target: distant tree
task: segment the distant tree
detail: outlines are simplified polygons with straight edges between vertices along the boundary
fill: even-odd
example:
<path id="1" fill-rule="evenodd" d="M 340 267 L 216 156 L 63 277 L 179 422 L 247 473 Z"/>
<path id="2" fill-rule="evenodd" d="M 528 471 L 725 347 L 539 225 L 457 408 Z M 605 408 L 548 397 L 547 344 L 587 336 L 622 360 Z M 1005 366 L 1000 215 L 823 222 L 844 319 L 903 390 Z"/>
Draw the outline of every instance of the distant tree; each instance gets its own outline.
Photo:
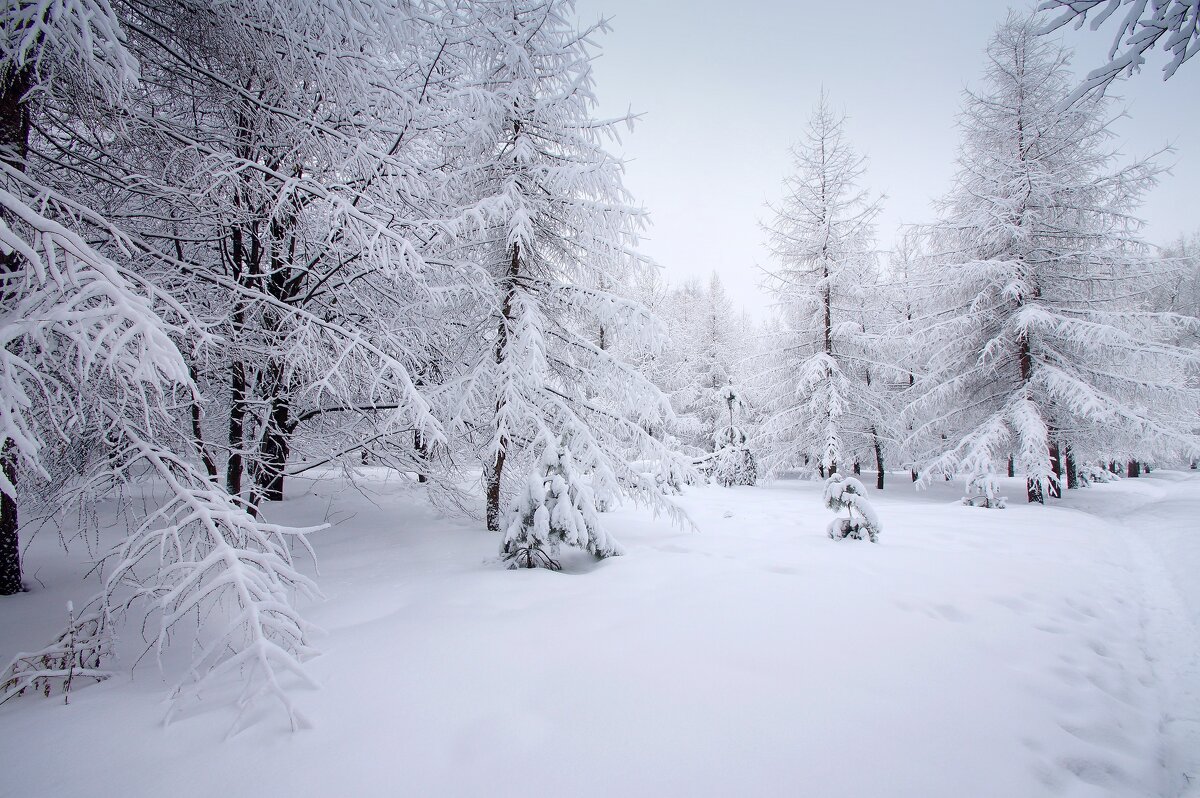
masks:
<path id="1" fill-rule="evenodd" d="M 1045 0 L 1037 7 L 1040 12 L 1062 11 L 1040 29 L 1041 33 L 1053 32 L 1073 22 L 1076 28 L 1082 27 L 1092 13 L 1090 28 L 1097 30 L 1122 6 L 1126 7 L 1108 54 L 1110 62 L 1090 72 L 1084 82 L 1067 97 L 1067 102 L 1073 102 L 1092 92 L 1103 93 L 1112 82 L 1121 76 L 1134 74 L 1145 62 L 1145 56 L 1160 42 L 1164 51 L 1171 55 L 1163 69 L 1163 79 L 1169 79 L 1183 63 L 1200 51 L 1200 3 L 1195 0 Z"/>
<path id="2" fill-rule="evenodd" d="M 737 485 L 754 485 L 757 479 L 757 467 L 754 456 L 749 447 L 747 434 L 737 422 L 737 413 L 744 408 L 740 391 L 730 380 L 721 393 L 727 412 L 727 424 L 719 428 L 714 436 L 713 477 L 718 483 L 726 487 Z"/>
<path id="3" fill-rule="evenodd" d="M 726 426 L 728 409 L 723 394 L 729 382 L 741 380 L 748 340 L 739 333 L 740 323 L 719 276 L 714 272 L 706 283 L 692 279 L 666 293 L 659 310 L 668 328 L 670 345 L 656 360 L 651 373 L 654 380 L 670 398 L 676 415 L 673 431 L 686 454 L 704 460 L 718 449 L 714 438 Z"/>
<path id="4" fill-rule="evenodd" d="M 845 139 L 844 118 L 833 111 L 823 93 L 802 142 L 793 149 L 795 171 L 785 182 L 787 194 L 766 229 L 770 248 L 778 266 L 770 276 L 770 289 L 779 304 L 782 326 L 758 359 L 756 385 L 763 404 L 764 419 L 758 435 L 759 448 L 770 472 L 804 463 L 826 475 L 867 457 L 873 442 L 867 373 L 862 368 L 863 337 L 862 292 L 877 281 L 874 224 L 881 204 L 858 185 L 866 164 Z"/>

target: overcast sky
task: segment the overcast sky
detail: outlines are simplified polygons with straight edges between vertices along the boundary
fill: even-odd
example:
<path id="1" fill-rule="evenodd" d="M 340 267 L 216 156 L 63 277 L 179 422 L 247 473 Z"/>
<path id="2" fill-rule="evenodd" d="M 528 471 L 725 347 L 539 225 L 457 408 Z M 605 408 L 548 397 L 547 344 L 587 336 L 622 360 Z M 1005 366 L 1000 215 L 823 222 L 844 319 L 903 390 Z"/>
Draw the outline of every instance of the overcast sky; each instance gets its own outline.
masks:
<path id="1" fill-rule="evenodd" d="M 628 162 L 626 184 L 651 213 L 652 224 L 642 249 L 660 263 L 672 285 L 717 270 L 736 304 L 761 317 L 771 301 L 759 291 L 760 265 L 770 265 L 758 223 L 767 217 L 765 202 L 779 200 L 790 163 L 788 148 L 799 137 L 823 85 L 846 115 L 849 141 L 869 159 L 865 186 L 887 196 L 879 225 L 879 247 L 889 249 L 900 224 L 929 220 L 931 200 L 949 187 L 957 141 L 955 123 L 964 88 L 980 79 L 985 43 L 1010 6 L 1023 11 L 1033 6 L 997 0 L 742 0 L 577 0 L 581 23 L 609 16 L 613 31 L 599 39 L 603 49 L 595 67 L 601 115 L 620 115 L 630 108 L 644 115 L 616 149 Z M 1173 144 L 1173 174 L 1164 177 L 1143 208 L 1148 241 L 1165 243 L 1200 226 L 1200 59 L 1186 63 L 1168 83 L 1161 80 L 1162 53 L 1157 53 L 1142 73 L 1113 87 L 1131 115 L 1116 125 L 1121 150 L 1131 158 Z M 1076 50 L 1074 67 L 1080 75 L 1103 62 L 1117 22 L 1113 20 L 1098 32 L 1067 30 L 1061 38 Z"/>

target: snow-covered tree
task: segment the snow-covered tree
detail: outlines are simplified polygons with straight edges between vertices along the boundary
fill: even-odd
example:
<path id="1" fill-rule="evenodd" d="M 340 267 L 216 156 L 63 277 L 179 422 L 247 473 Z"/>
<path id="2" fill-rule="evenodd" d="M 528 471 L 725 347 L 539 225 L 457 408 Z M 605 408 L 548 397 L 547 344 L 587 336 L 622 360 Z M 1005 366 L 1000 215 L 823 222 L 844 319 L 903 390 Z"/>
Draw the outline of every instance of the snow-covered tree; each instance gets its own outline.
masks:
<path id="1" fill-rule="evenodd" d="M 844 118 L 833 111 L 823 93 L 802 143 L 793 149 L 795 173 L 785 181 L 786 195 L 767 230 L 770 246 L 778 265 L 769 285 L 780 307 L 782 329 L 760 360 L 757 378 L 765 416 L 758 438 L 769 472 L 805 463 L 827 475 L 868 457 L 874 443 L 871 391 L 862 372 L 864 344 L 861 297 L 864 287 L 876 282 L 874 223 L 881 205 L 859 186 L 866 160 L 855 153 L 844 137 Z"/>
<path id="2" fill-rule="evenodd" d="M 745 409 L 740 390 L 731 379 L 721 393 L 727 412 L 727 423 L 718 430 L 714 438 L 714 448 L 712 474 L 714 479 L 720 484 L 726 487 L 737 485 L 754 485 L 757 479 L 757 465 L 748 444 L 748 435 L 738 423 L 737 415 Z"/>
<path id="3" fill-rule="evenodd" d="M 560 440 L 544 440 L 539 465 L 528 475 L 526 484 L 508 507 L 502 555 L 515 568 L 545 568 L 559 571 L 560 565 L 554 557 L 560 544 L 578 547 L 600 558 L 622 554 L 622 548 L 605 531 L 599 519 L 598 503 L 587 478 L 576 466 L 568 437 Z"/>
<path id="4" fill-rule="evenodd" d="M 829 537 L 836 540 L 849 539 L 861 540 L 865 537 L 876 544 L 881 528 L 880 520 L 867 498 L 866 490 L 860 481 L 853 477 L 835 473 L 826 480 L 823 491 L 823 500 L 827 508 L 836 513 L 846 509 L 847 517 L 834 519 L 829 525 L 827 530 Z"/>
<path id="5" fill-rule="evenodd" d="M 994 479 L 1009 467 L 1027 480 L 1030 502 L 1058 493 L 1061 475 L 1077 461 L 1120 454 L 1144 459 L 1195 450 L 1195 411 L 1200 395 L 1187 370 L 1196 353 L 1170 343 L 1173 336 L 1196 320 L 1152 311 L 1139 301 L 1154 264 L 1137 235 L 1140 224 L 1133 214 L 1142 193 L 1154 182 L 1158 167 L 1144 160 L 1114 170 L 1104 98 L 1087 98 L 1064 110 L 1071 79 L 1066 53 L 1039 36 L 1033 22 L 1011 16 L 987 45 L 988 65 L 982 89 L 966 94 L 957 182 L 940 204 L 940 221 L 924 229 L 927 256 L 936 266 L 927 285 L 937 305 L 918 326 L 913 343 L 927 355 L 902 422 L 913 427 L 906 448 L 926 479 L 934 475 L 963 475 L 976 494 L 995 496 Z"/>
<path id="6" fill-rule="evenodd" d="M 1121 6 L 1125 9 L 1108 54 L 1109 62 L 1091 71 L 1082 85 L 1073 91 L 1066 102 L 1072 102 L 1090 93 L 1097 92 L 1103 93 L 1112 82 L 1121 76 L 1134 74 L 1145 62 L 1145 56 L 1161 42 L 1161 49 L 1170 56 L 1163 68 L 1163 80 L 1171 78 L 1180 66 L 1200 51 L 1200 3 L 1195 0 L 1044 0 L 1037 8 L 1041 13 L 1060 12 L 1046 23 L 1040 32 L 1045 33 L 1055 31 L 1073 22 L 1076 28 L 1082 27 L 1091 13 L 1091 29 L 1099 29 Z"/>
<path id="7" fill-rule="evenodd" d="M 255 452 L 263 490 L 279 475 L 287 450 L 269 452 L 278 423 L 280 406 L 309 400 L 318 412 L 395 410 L 384 431 L 415 428 L 433 438 L 440 430 L 414 381 L 394 298 L 421 286 L 413 229 L 396 220 L 421 159 L 392 157 L 407 139 L 403 111 L 420 98 L 424 43 L 411 37 L 406 3 L 363 2 L 334 15 L 322 4 L 255 2 L 232 8 L 180 1 L 136 8 L 85 1 L 7 4 L 3 15 L 0 252 L 4 270 L 0 412 L 5 437 L 0 582 L 17 590 L 16 489 L 50 493 L 47 505 L 114 497 L 130 526 L 124 539 L 102 558 L 102 590 L 82 615 L 103 628 L 131 613 L 156 645 L 194 643 L 194 659 L 176 695 L 175 709 L 204 685 L 236 674 L 243 681 L 242 710 L 262 696 L 279 698 L 295 727 L 301 721 L 286 692 L 289 673 L 302 678 L 310 632 L 292 602 L 316 589 L 293 565 L 293 549 L 304 546 L 301 532 L 265 522 L 238 485 L 247 448 Z M 230 423 L 229 445 L 215 442 L 204 429 L 210 413 Z M 271 386 L 253 402 L 258 436 L 246 428 L 252 385 Z M 233 477 L 220 485 L 216 465 L 222 451 Z M 413 65 L 408 82 L 396 70 Z"/>
<path id="8" fill-rule="evenodd" d="M 491 295 L 472 327 L 486 334 L 480 355 L 456 384 L 473 425 L 487 433 L 482 445 L 486 476 L 486 516 L 489 529 L 500 531 L 506 506 L 524 506 L 520 496 L 548 441 L 567 442 L 574 467 L 563 475 L 571 495 L 624 494 L 661 505 L 656 476 L 683 466 L 650 430 L 672 414 L 665 396 L 615 349 L 600 345 L 596 330 L 638 339 L 652 347 L 664 334 L 660 323 L 641 305 L 606 288 L 649 266 L 634 250 L 643 212 L 633 206 L 622 184 L 621 165 L 602 145 L 617 124 L 594 119 L 590 38 L 604 27 L 575 30 L 570 4 L 562 0 L 492 0 L 461 8 L 473 37 L 472 67 L 481 115 L 473 135 L 473 152 L 464 154 L 464 197 L 477 212 L 483 236 L 468 242 L 459 255 L 476 260 L 491 280 Z M 586 538 L 563 538 L 602 556 L 613 552 L 596 523 L 578 529 Z M 521 524 L 508 526 L 500 546 L 505 553 L 545 543 L 526 536 Z"/>
<path id="9" fill-rule="evenodd" d="M 714 272 L 705 284 L 693 279 L 664 293 L 658 312 L 668 326 L 669 344 L 649 365 L 650 377 L 669 397 L 677 419 L 671 430 L 683 451 L 704 465 L 711 465 L 711 455 L 717 450 L 716 437 L 727 425 L 728 415 L 725 392 L 730 381 L 741 382 L 751 336 L 746 334 L 718 275 Z M 743 391 L 739 391 L 740 406 L 745 409 L 749 403 Z"/>

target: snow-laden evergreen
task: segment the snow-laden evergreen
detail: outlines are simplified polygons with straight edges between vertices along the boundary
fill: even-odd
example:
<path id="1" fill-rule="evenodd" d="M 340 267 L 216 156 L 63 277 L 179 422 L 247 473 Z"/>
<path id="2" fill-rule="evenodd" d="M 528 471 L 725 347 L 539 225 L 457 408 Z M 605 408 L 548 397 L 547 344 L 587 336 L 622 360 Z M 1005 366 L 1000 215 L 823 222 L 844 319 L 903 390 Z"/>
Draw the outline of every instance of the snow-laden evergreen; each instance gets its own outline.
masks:
<path id="1" fill-rule="evenodd" d="M 720 395 L 726 404 L 728 424 L 718 429 L 714 437 L 714 451 L 712 459 L 712 476 L 715 481 L 726 487 L 738 485 L 747 486 L 756 484 L 757 478 L 757 466 L 755 458 L 748 444 L 749 439 L 746 432 L 738 423 L 738 413 L 744 414 L 745 406 L 740 389 L 730 380 Z"/>
<path id="2" fill-rule="evenodd" d="M 770 247 L 777 262 L 769 286 L 779 306 L 783 324 L 759 359 L 756 382 L 765 417 L 756 441 L 769 472 L 805 465 L 826 474 L 870 458 L 876 442 L 879 404 L 871 398 L 863 354 L 868 345 L 864 335 L 862 293 L 878 279 L 873 226 L 881 205 L 858 184 L 865 170 L 865 159 L 855 153 L 845 138 L 844 118 L 833 111 L 824 93 L 812 115 L 803 141 L 792 149 L 795 172 L 785 180 L 786 195 L 767 229 Z"/>
<path id="3" fill-rule="evenodd" d="M 679 449 L 693 458 L 702 469 L 711 471 L 714 455 L 721 446 L 716 439 L 729 424 L 726 390 L 731 381 L 741 384 L 747 371 L 747 359 L 756 334 L 752 325 L 744 316 L 737 317 L 720 277 L 714 272 L 706 283 L 691 279 L 678 287 L 661 289 L 654 309 L 668 326 L 669 345 L 646 363 L 645 370 L 669 398 L 676 418 L 668 431 Z M 739 426 L 745 427 L 753 404 L 744 389 L 738 389 L 738 402 L 742 419 Z"/>
<path id="4" fill-rule="evenodd" d="M 603 146 L 621 120 L 605 122 L 594 119 L 589 38 L 601 29 L 575 30 L 567 1 L 497 0 L 463 8 L 476 47 L 471 55 L 483 115 L 466 156 L 466 194 L 480 218 L 483 239 L 461 253 L 477 259 L 490 281 L 490 294 L 471 326 L 488 337 L 458 385 L 467 418 L 487 433 L 481 441 L 486 477 L 486 509 L 488 529 L 501 530 L 505 507 L 521 505 L 517 495 L 540 456 L 541 440 L 568 440 L 577 469 L 571 478 L 590 481 L 593 494 L 627 494 L 669 510 L 657 489 L 658 477 L 684 467 L 678 457 L 649 431 L 671 416 L 670 403 L 644 375 L 593 336 L 595 330 L 608 330 L 655 345 L 665 331 L 643 306 L 602 287 L 624 281 L 649 265 L 634 251 L 642 215 L 622 186 L 621 165 Z M 588 541 L 567 539 L 602 556 L 614 550 L 600 536 L 599 523 L 586 526 Z M 510 525 L 501 543 L 502 552 L 521 545 L 521 535 Z M 649 472 L 633 467 L 631 453 L 652 466 Z"/>
<path id="5" fill-rule="evenodd" d="M 599 503 L 586 477 L 575 463 L 569 438 L 542 441 L 543 448 L 537 467 L 528 475 L 526 484 L 508 507 L 502 553 L 512 567 L 534 568 L 539 567 L 557 570 L 561 567 L 555 557 L 560 544 L 580 548 L 600 558 L 622 554 L 622 549 L 605 531 L 599 517 Z"/>
<path id="6" fill-rule="evenodd" d="M 1183 456 L 1197 448 L 1195 413 L 1200 394 L 1187 372 L 1197 353 L 1171 343 L 1178 331 L 1197 322 L 1178 315 L 1153 312 L 1139 301 L 1155 266 L 1138 236 L 1137 203 L 1159 171 L 1151 161 L 1115 168 L 1109 148 L 1109 110 L 1104 99 L 1083 100 L 1064 110 L 1070 83 L 1066 54 L 1038 35 L 1032 21 L 1011 16 L 988 45 L 988 67 L 981 88 L 966 94 L 958 175 L 951 193 L 939 203 L 940 221 L 924 229 L 935 309 L 921 320 L 913 344 L 925 361 L 903 420 L 912 428 L 906 447 L 924 477 L 961 474 L 984 496 L 994 496 L 993 481 L 1005 472 L 1011 456 L 1017 475 L 1026 477 L 1030 502 L 1058 493 L 1067 462 L 1127 455 L 1139 459 Z"/>
<path id="7" fill-rule="evenodd" d="M 827 527 L 828 536 L 836 540 L 847 539 L 861 540 L 865 538 L 877 544 L 881 526 L 880 519 L 869 501 L 865 488 L 860 481 L 853 477 L 835 473 L 826 480 L 823 490 L 823 500 L 827 508 L 836 513 L 846 510 L 848 516 L 835 518 Z"/>

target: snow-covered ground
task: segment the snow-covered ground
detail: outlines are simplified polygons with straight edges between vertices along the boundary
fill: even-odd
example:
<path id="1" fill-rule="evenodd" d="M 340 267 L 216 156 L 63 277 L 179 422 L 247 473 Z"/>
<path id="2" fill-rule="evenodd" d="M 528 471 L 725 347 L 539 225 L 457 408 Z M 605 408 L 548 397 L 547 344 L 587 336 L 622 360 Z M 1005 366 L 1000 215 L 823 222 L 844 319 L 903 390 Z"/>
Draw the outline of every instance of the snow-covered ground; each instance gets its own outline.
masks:
<path id="1" fill-rule="evenodd" d="M 322 688 L 296 693 L 313 729 L 288 734 L 280 712 L 225 740 L 233 713 L 217 700 L 200 706 L 164 729 L 160 723 L 170 679 L 149 659 L 129 676 L 75 691 L 71 705 L 30 696 L 0 707 L 0 794 L 18 796 L 116 795 L 485 796 L 947 796 L 1174 796 L 1200 790 L 1200 671 L 1197 664 L 1200 585 L 1200 475 L 1156 470 L 1151 476 L 1074 492 L 1055 506 L 985 510 L 959 506 L 956 484 L 917 493 L 901 477 L 872 499 L 884 525 L 880 544 L 828 540 L 819 483 L 781 482 L 767 488 L 693 488 L 680 500 L 701 531 L 680 530 L 631 507 L 605 516 L 629 555 L 596 564 L 570 557 L 565 572 L 505 571 L 495 561 L 497 540 L 467 520 L 446 520 L 380 473 L 350 489 L 336 479 L 300 486 L 272 519 L 308 524 L 325 516 L 336 525 L 314 536 L 326 600 L 305 609 L 326 632 L 309 669 Z M 44 644 L 67 599 L 84 600 L 82 549 L 67 562 L 49 532 L 36 539 L 25 562 L 35 591 L 2 601 L 0 658 Z"/>

